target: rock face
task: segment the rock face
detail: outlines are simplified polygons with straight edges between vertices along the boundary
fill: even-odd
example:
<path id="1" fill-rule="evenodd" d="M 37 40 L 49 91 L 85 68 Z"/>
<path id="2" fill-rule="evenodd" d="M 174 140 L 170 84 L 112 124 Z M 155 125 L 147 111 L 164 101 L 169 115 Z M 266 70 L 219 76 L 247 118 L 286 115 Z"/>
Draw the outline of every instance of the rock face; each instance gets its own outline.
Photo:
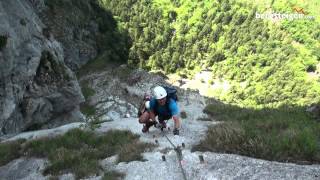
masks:
<path id="1" fill-rule="evenodd" d="M 0 65 L 0 135 L 5 134 L 40 128 L 46 123 L 48 127 L 65 123 L 64 120 L 69 121 L 74 121 L 78 119 L 81 114 L 78 110 L 80 102 L 84 101 L 79 85 L 73 72 L 65 65 L 64 61 L 65 57 L 62 45 L 57 41 L 46 31 L 47 27 L 41 21 L 34 8 L 34 3 L 40 6 L 44 6 L 44 2 L 32 0 L 28 1 L 12 0 L 1 0 L 0 5 Z"/>
<path id="2" fill-rule="evenodd" d="M 26 159 L 28 158 L 20 158 L 9 163 L 5 166 L 0 167 L 1 180 L 2 179 L 26 179 L 24 180 L 31 179 L 46 179 L 42 174 L 42 172 L 45 168 L 46 164 L 48 164 L 47 160 L 32 158 Z"/>
<path id="3" fill-rule="evenodd" d="M 102 10 L 97 4 L 95 0 L 54 0 L 56 1 L 48 0 L 29 0 L 42 21 L 47 26 L 44 30 L 44 35 L 49 36 L 53 35 L 62 45 L 65 56 L 64 60 L 67 66 L 73 70 L 75 70 L 86 63 L 91 59 L 95 58 L 98 52 L 98 48 L 99 44 L 97 42 L 98 36 L 101 35 L 96 17 L 106 15 L 105 11 L 101 12 Z"/>

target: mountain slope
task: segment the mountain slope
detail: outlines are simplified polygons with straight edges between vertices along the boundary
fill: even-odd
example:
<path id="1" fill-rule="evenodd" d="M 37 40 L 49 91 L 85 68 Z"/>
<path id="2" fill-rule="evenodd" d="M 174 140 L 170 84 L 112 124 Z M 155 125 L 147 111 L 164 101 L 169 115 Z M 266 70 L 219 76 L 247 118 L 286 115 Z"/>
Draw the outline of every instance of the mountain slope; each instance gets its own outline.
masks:
<path id="1" fill-rule="evenodd" d="M 257 6 L 244 1 L 234 1 L 224 0 L 195 2 L 191 1 L 168 0 L 140 1 L 129 0 L 118 3 L 112 0 L 101 0 L 102 5 L 111 11 L 118 20 L 119 26 L 127 30 L 133 41 L 129 54 L 129 63 L 151 70 L 163 70 L 169 73 L 177 73 L 183 76 L 192 76 L 196 72 L 206 69 L 213 71 L 212 83 L 216 79 L 228 81 L 231 87 L 225 95 L 215 92 L 215 96 L 224 101 L 249 106 L 279 106 L 285 104 L 305 105 L 319 102 L 320 87 L 318 81 L 319 42 L 320 38 L 318 18 L 311 19 L 275 22 L 256 18 L 256 13 L 263 13 L 261 6 Z M 274 3 L 274 9 L 280 12 L 292 13 L 292 9 L 288 8 L 284 9 L 287 5 Z M 311 2 L 304 6 L 312 8 L 310 15 L 317 15 L 313 8 L 320 6 Z"/>
<path id="2" fill-rule="evenodd" d="M 96 90 L 96 94 L 90 98 L 94 103 L 97 110 L 97 116 L 103 123 L 95 131 L 100 133 L 109 132 L 113 130 L 128 130 L 140 136 L 140 140 L 144 142 L 157 144 L 157 147 L 151 151 L 143 153 L 144 161 L 117 162 L 117 156 L 112 156 L 100 161 L 103 170 L 115 170 L 125 174 L 124 179 L 183 179 L 176 153 L 164 134 L 177 146 L 186 145 L 182 150 L 182 166 L 186 173 L 187 179 L 233 179 L 237 178 L 244 179 L 316 179 L 320 176 L 320 165 L 299 165 L 288 163 L 282 163 L 262 160 L 231 154 L 208 152 L 192 152 L 191 148 L 205 138 L 205 134 L 209 125 L 222 124 L 215 121 L 204 121 L 199 119 L 209 118 L 202 112 L 207 103 L 216 102 L 204 97 L 193 91 L 178 89 L 179 101 L 179 108 L 186 113 L 186 118 L 182 119 L 183 124 L 180 132 L 180 136 L 174 136 L 172 133 L 173 122 L 171 120 L 167 123 L 171 130 L 165 129 L 163 134 L 159 129 L 151 127 L 150 132 L 145 134 L 141 132 L 142 125 L 138 123 L 136 116 L 137 110 L 134 106 L 137 102 L 137 97 L 141 97 L 143 93 L 149 93 L 156 82 L 160 82 L 164 83 L 165 79 L 159 75 L 149 74 L 144 71 L 136 70 L 121 78 L 113 76 L 122 69 L 115 68 L 113 72 L 109 71 L 92 74 L 81 80 L 92 80 L 90 86 Z M 44 179 L 49 177 L 41 174 L 41 170 L 47 166 L 40 160 L 36 160 L 40 163 L 33 163 L 35 168 L 30 169 L 25 159 L 20 159 L 11 162 L 0 168 L 0 176 L 10 178 L 17 174 L 26 177 L 36 177 L 39 179 Z M 10 139 L 26 138 L 29 139 L 41 137 L 47 133 L 49 137 L 64 133 L 66 129 L 79 126 L 79 124 L 70 124 L 70 125 L 50 130 L 46 130 L 23 133 Z M 128 83 L 133 77 L 145 77 L 132 85 Z M 71 173 L 65 175 L 63 170 L 60 175 L 60 178 L 66 177 L 70 179 L 74 177 Z M 101 173 L 86 178 L 90 179 L 101 179 Z M 129 154 L 131 149 L 119 149 Z M 204 163 L 200 162 L 199 155 L 203 155 Z M 14 167 L 21 167 L 19 174 Z M 165 156 L 166 161 L 162 161 L 162 156 Z M 110 150 L 106 146 L 106 151 Z"/>

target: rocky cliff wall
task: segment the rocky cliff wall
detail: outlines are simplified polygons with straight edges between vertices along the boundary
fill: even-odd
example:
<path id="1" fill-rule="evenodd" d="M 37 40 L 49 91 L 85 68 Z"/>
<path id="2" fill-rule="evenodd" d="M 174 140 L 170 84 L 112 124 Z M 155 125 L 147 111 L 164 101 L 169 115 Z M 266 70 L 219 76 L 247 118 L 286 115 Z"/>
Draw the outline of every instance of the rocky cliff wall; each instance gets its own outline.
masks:
<path id="1" fill-rule="evenodd" d="M 45 25 L 37 14 L 39 12 L 35 8 L 35 3 L 39 7 L 44 7 L 44 1 L 24 0 L 1 0 L 0 3 L 0 100 L 0 134 L 6 134 L 40 128 L 44 126 L 49 127 L 64 123 L 64 121 L 77 121 L 81 115 L 78 109 L 80 103 L 84 100 L 78 83 L 74 74 L 65 63 L 65 57 L 63 45 L 56 40 L 52 34 L 48 31 L 49 27 Z"/>
<path id="2" fill-rule="evenodd" d="M 52 36 L 62 44 L 64 55 L 64 60 L 67 66 L 73 70 L 77 69 L 89 61 L 97 56 L 99 48 L 97 41 L 102 34 L 99 30 L 99 25 L 97 21 L 100 17 L 101 21 L 103 17 L 109 15 L 102 9 L 101 9 L 96 0 L 29 0 L 39 17 L 46 26 L 43 30 L 45 36 L 49 37 Z"/>

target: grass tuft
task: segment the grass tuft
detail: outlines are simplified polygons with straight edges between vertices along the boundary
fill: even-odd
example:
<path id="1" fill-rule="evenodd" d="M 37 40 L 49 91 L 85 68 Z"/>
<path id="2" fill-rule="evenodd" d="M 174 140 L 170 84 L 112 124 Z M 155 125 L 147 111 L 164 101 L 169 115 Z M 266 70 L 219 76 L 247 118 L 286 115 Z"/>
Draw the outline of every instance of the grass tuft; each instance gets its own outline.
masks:
<path id="1" fill-rule="evenodd" d="M 20 140 L 10 143 L 6 143 L 0 144 L 0 165 L 4 165 L 14 159 L 24 155 L 30 157 L 48 158 L 51 164 L 42 172 L 46 175 L 50 174 L 54 177 L 67 173 L 73 173 L 77 179 L 86 177 L 90 175 L 97 175 L 102 171 L 102 167 L 99 164 L 99 160 L 115 155 L 119 153 L 119 162 L 125 161 L 125 162 L 137 160 L 142 160 L 141 153 L 154 147 L 152 144 L 139 142 L 139 136 L 126 131 L 113 130 L 103 134 L 97 134 L 92 131 L 85 131 L 78 129 L 74 129 L 61 136 L 50 138 L 45 138 L 27 142 L 22 145 Z M 108 172 L 107 175 L 114 178 L 123 176 L 121 174 L 113 172 Z"/>
<path id="2" fill-rule="evenodd" d="M 144 143 L 136 141 L 131 143 L 126 146 L 122 147 L 119 153 L 119 156 L 118 161 L 121 162 L 129 162 L 135 160 L 140 161 L 144 161 L 143 156 L 142 158 L 141 153 L 146 152 L 144 151 L 152 149 L 154 146 L 155 145 L 148 143 Z"/>
<path id="3" fill-rule="evenodd" d="M 184 111 L 183 110 L 180 114 L 180 116 L 182 119 L 186 119 L 187 117 L 187 113 Z"/>
<path id="4" fill-rule="evenodd" d="M 120 173 L 116 171 L 108 171 L 107 173 L 106 171 L 102 179 L 103 180 L 116 180 L 123 179 L 124 176 L 126 176 L 122 173 Z"/>
<path id="5" fill-rule="evenodd" d="M 67 171 L 75 174 L 76 178 L 82 178 L 91 175 L 98 174 L 101 169 L 102 169 L 99 164 L 99 160 L 117 154 L 120 148 L 120 155 L 121 153 L 121 149 L 126 149 L 137 143 L 139 136 L 135 135 L 128 131 L 110 131 L 107 133 L 102 135 L 98 135 L 91 131 L 83 131 L 79 129 L 75 129 L 70 131 L 64 135 L 56 138 L 39 140 L 28 143 L 26 149 L 29 155 L 33 156 L 48 157 L 51 163 L 51 165 L 45 169 L 44 173 L 47 174 L 59 175 Z M 132 155 L 124 155 L 131 160 L 139 160 L 140 153 L 144 151 L 144 146 L 139 146 L 140 151 L 136 150 Z M 145 143 L 139 143 L 143 145 Z"/>
<path id="6" fill-rule="evenodd" d="M 0 166 L 2 166 L 17 158 L 19 158 L 21 156 L 20 149 L 21 151 L 20 144 L 25 140 L 18 140 L 16 141 L 4 143 L 1 143 L 0 146 Z"/>
<path id="7" fill-rule="evenodd" d="M 212 116 L 216 119 L 225 122 L 209 128 L 206 139 L 199 144 L 193 147 L 193 151 L 197 150 L 202 151 L 213 151 L 227 153 L 234 153 L 259 158 L 284 162 L 308 163 L 320 163 L 320 123 L 315 121 L 306 113 L 302 107 L 282 107 L 278 109 L 244 109 L 239 107 L 228 105 L 210 104 L 203 110 Z"/>

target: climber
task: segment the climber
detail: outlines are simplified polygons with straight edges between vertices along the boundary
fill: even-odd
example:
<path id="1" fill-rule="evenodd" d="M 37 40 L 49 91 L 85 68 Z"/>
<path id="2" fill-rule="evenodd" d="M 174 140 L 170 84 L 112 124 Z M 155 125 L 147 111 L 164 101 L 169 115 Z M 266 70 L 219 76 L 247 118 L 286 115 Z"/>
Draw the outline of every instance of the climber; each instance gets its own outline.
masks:
<path id="1" fill-rule="evenodd" d="M 146 99 L 144 106 L 145 106 L 145 110 L 144 111 L 140 113 L 139 120 L 140 123 L 144 124 L 142 131 L 143 133 L 148 132 L 149 128 L 154 125 L 158 127 L 159 127 L 160 125 L 161 129 L 166 128 L 166 125 L 165 120 L 169 120 L 171 117 L 174 121 L 174 127 L 173 134 L 175 135 L 179 135 L 180 121 L 179 116 L 178 118 L 179 110 L 178 105 L 176 101 L 177 99 L 176 94 L 175 96 L 176 90 L 172 93 L 167 91 L 164 87 L 158 86 L 154 88 L 154 97 L 152 98 Z M 159 124 L 156 120 L 156 116 L 158 116 Z"/>

